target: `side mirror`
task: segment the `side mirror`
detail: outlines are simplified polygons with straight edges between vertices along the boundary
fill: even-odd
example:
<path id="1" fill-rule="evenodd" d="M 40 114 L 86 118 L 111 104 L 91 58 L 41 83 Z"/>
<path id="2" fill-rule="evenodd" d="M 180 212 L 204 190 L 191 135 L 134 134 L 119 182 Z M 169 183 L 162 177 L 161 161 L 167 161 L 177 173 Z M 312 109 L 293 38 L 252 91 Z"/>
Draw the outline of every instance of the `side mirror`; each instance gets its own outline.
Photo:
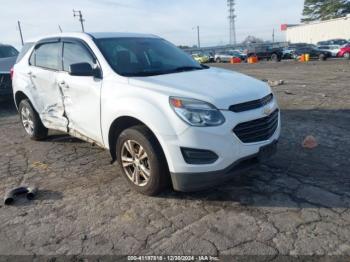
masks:
<path id="1" fill-rule="evenodd" d="M 73 76 L 95 76 L 95 71 L 89 63 L 78 63 L 74 64 L 71 64 L 69 68 L 69 74 Z"/>

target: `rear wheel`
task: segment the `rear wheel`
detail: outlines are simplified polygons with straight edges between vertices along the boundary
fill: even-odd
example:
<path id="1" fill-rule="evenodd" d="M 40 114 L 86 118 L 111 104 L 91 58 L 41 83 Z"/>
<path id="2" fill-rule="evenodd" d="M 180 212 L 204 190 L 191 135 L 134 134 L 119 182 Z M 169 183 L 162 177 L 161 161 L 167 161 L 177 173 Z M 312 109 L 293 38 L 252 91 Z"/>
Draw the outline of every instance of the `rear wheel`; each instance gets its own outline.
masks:
<path id="1" fill-rule="evenodd" d="M 24 128 L 24 129 L 29 137 L 34 140 L 40 140 L 46 138 L 48 133 L 48 129 L 43 125 L 41 120 L 38 114 L 34 109 L 28 99 L 25 99 L 20 102 L 18 109 L 19 107 L 19 112 L 21 121 Z"/>
<path id="2" fill-rule="evenodd" d="M 220 58 L 216 58 L 216 63 L 221 63 L 221 59 Z"/>
<path id="3" fill-rule="evenodd" d="M 157 195 L 163 189 L 167 186 L 169 179 L 169 174 L 164 155 L 158 142 L 154 136 L 148 128 L 144 126 L 136 126 L 122 132 L 118 139 L 116 148 L 118 163 L 126 179 L 133 189 L 140 193 L 151 196 Z"/>
<path id="4" fill-rule="evenodd" d="M 275 53 L 271 55 L 271 61 L 275 62 L 279 62 L 279 58 L 277 54 L 276 55 Z"/>
<path id="5" fill-rule="evenodd" d="M 327 56 L 324 54 L 320 54 L 319 56 L 319 60 L 322 61 L 323 61 L 327 60 Z"/>

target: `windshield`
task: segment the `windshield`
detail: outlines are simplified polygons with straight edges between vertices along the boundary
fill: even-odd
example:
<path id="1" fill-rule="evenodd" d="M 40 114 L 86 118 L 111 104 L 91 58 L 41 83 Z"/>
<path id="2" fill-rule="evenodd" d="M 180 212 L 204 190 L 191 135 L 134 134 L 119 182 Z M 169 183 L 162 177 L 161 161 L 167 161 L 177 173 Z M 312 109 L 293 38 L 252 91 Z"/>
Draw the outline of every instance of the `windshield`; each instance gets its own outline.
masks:
<path id="1" fill-rule="evenodd" d="M 108 38 L 106 39 L 97 39 L 96 41 L 99 48 L 110 65 L 118 74 L 125 76 L 148 76 L 166 74 L 187 71 L 205 69 L 190 56 L 172 44 L 162 39 L 156 38 Z"/>
<path id="2" fill-rule="evenodd" d="M 0 58 L 2 58 L 13 57 L 18 55 L 18 51 L 14 48 L 11 46 L 0 46 Z"/>

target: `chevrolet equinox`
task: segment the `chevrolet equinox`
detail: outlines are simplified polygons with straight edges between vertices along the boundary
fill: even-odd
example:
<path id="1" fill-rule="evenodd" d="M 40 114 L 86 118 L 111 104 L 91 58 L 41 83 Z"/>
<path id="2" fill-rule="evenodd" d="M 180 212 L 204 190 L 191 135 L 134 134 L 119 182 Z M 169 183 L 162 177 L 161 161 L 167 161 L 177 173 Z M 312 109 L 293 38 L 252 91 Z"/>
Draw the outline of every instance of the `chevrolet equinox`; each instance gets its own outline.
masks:
<path id="1" fill-rule="evenodd" d="M 58 35 L 45 37 L 28 42 L 25 46 L 13 70 L 13 88 L 15 101 L 23 127 L 30 138 L 36 140 L 44 139 L 48 134 L 48 129 L 61 131 L 109 150 L 113 160 L 117 161 L 126 179 L 134 190 L 147 195 L 157 195 L 166 185 L 171 183 L 174 189 L 180 191 L 196 191 L 219 184 L 274 153 L 280 133 L 280 113 L 276 99 L 269 86 L 265 83 L 236 72 L 200 65 L 187 54 L 162 38 L 152 35 L 121 33 L 63 33 Z"/>

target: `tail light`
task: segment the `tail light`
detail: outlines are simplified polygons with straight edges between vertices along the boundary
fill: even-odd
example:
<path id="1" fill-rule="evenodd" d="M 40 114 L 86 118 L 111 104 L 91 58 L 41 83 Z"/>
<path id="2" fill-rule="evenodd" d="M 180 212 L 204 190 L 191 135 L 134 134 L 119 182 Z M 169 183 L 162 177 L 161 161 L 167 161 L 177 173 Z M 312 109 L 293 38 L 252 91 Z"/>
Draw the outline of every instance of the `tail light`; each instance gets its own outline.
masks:
<path id="1" fill-rule="evenodd" d="M 10 70 L 10 75 L 12 81 L 13 79 L 14 73 L 14 69 L 13 66 Z"/>

